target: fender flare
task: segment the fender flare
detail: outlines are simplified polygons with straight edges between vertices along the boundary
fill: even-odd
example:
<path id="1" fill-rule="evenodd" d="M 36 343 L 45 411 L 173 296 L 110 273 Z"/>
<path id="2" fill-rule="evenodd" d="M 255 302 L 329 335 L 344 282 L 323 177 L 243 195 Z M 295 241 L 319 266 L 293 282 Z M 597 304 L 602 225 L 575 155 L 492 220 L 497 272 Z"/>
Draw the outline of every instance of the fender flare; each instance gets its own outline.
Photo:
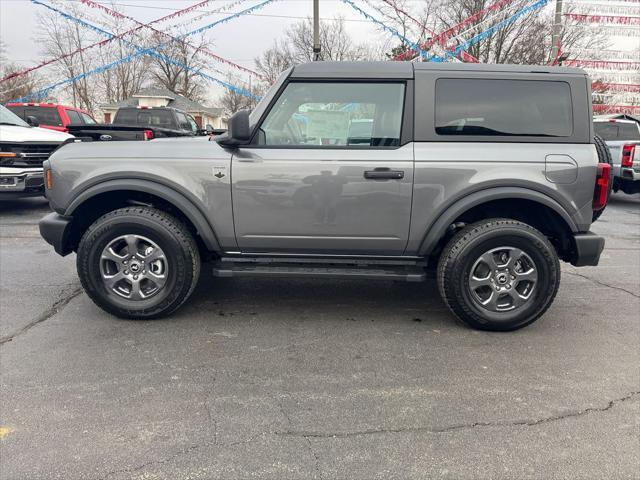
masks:
<path id="1" fill-rule="evenodd" d="M 551 209 L 561 217 L 571 232 L 575 233 L 579 231 L 575 222 L 568 213 L 557 201 L 546 195 L 537 191 L 519 187 L 497 187 L 474 192 L 456 201 L 445 209 L 433 223 L 428 228 L 419 247 L 419 255 L 425 256 L 430 254 L 444 235 L 451 224 L 461 215 L 472 208 L 487 202 L 503 199 L 522 199 L 534 201 Z"/>
<path id="2" fill-rule="evenodd" d="M 220 246 L 214 231 L 201 210 L 189 199 L 171 187 L 152 181 L 137 179 L 115 179 L 105 181 L 94 185 L 81 192 L 70 204 L 64 212 L 64 216 L 72 216 L 74 211 L 85 202 L 96 195 L 114 191 L 135 191 L 147 193 L 161 198 L 171 204 L 186 216 L 195 227 L 208 250 L 220 252 Z"/>

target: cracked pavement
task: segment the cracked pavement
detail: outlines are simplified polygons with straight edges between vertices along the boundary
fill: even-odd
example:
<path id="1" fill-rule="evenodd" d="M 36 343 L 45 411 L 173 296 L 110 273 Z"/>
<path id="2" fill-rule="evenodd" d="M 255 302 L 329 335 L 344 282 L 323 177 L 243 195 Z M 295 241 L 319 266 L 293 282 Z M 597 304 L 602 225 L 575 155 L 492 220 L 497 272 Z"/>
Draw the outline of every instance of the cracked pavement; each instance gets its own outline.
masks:
<path id="1" fill-rule="evenodd" d="M 555 303 L 542 319 L 521 331 L 503 334 L 472 331 L 457 323 L 439 298 L 435 284 L 347 281 L 215 279 L 206 270 L 195 294 L 186 306 L 169 319 L 146 322 L 118 320 L 98 310 L 79 289 L 74 256 L 58 257 L 37 234 L 37 220 L 47 212 L 47 203 L 34 199 L 0 204 L 0 431 L 0 476 L 1 480 L 76 479 L 371 479 L 375 478 L 528 479 L 552 478 L 639 479 L 640 463 L 640 196 L 616 195 L 593 230 L 608 238 L 600 267 L 576 268 L 563 264 L 563 280 Z"/>

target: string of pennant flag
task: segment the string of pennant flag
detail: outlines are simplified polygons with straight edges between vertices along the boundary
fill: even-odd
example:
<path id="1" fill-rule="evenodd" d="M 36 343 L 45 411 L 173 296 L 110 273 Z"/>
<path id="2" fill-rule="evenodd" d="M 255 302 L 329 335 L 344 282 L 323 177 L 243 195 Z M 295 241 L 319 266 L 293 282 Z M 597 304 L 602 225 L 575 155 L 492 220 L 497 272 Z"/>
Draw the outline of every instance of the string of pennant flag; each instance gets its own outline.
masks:
<path id="1" fill-rule="evenodd" d="M 27 101 L 32 98 L 41 98 L 48 95 L 52 91 L 60 87 L 67 85 L 96 74 L 105 72 L 119 65 L 130 62 L 143 55 L 158 56 L 156 50 L 164 46 L 169 42 L 163 42 L 154 47 L 146 48 L 142 48 L 134 53 L 114 61 L 91 70 L 69 78 L 61 80 L 13 101 L 22 102 Z M 233 20 L 247 14 L 262 8 L 278 0 L 264 0 L 263 2 L 223 18 L 212 23 L 178 36 L 177 38 L 182 39 L 202 32 Z M 234 86 L 226 82 L 204 73 L 196 69 L 201 76 L 234 92 L 248 97 L 259 98 L 259 97 L 243 88 Z M 43 3 L 38 0 L 32 0 L 33 3 Z"/>
<path id="2" fill-rule="evenodd" d="M 58 57 L 47 59 L 34 66 L 26 68 L 20 71 L 10 73 L 0 79 L 0 84 L 13 78 L 25 76 L 35 71 L 91 49 L 104 46 L 112 41 L 135 33 L 143 28 L 184 16 L 198 9 L 205 7 L 214 0 L 205 0 L 176 11 L 143 25 L 140 25 L 117 35 L 113 38 L 108 38 L 73 51 Z M 215 60 L 240 71 L 247 71 L 252 74 L 256 75 L 256 73 L 242 66 L 218 56 L 215 56 Z M 236 0 L 233 4 L 227 5 L 207 13 L 207 15 L 214 13 L 221 13 L 247 0 Z M 188 23 L 193 21 L 190 19 Z"/>
<path id="3" fill-rule="evenodd" d="M 201 46 L 195 46 L 182 39 L 179 39 L 166 32 L 160 30 L 147 24 L 140 22 L 134 18 L 123 14 L 96 2 L 92 0 L 80 0 L 85 4 L 93 8 L 98 8 L 109 15 L 121 19 L 129 20 L 144 28 L 146 28 L 161 36 L 163 36 L 169 40 L 181 43 L 187 47 L 222 63 L 233 66 L 238 69 L 255 76 L 261 79 L 261 75 L 254 71 L 245 67 L 236 64 L 212 52 L 208 49 Z M 236 4 L 246 0 L 240 0 L 233 3 Z"/>

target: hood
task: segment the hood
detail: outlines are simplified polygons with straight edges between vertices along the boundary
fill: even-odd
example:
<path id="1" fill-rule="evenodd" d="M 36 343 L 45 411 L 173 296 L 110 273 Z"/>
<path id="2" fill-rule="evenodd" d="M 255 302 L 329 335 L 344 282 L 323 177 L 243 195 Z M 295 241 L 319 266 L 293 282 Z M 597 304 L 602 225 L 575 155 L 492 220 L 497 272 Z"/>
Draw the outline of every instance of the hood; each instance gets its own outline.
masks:
<path id="1" fill-rule="evenodd" d="M 74 160 L 81 160 L 88 163 L 93 160 L 124 159 L 132 160 L 143 159 L 167 159 L 176 161 L 192 159 L 229 159 L 231 155 L 230 151 L 223 149 L 216 141 L 207 141 L 209 137 L 181 137 L 156 139 L 149 141 L 115 141 L 93 142 L 78 142 L 70 143 L 59 149 L 49 159 L 53 161 Z"/>
<path id="2" fill-rule="evenodd" d="M 31 127 L 7 125 L 0 125 L 0 142 L 44 142 L 61 143 L 70 138 L 74 137 L 67 133 L 47 129 L 36 127 Z"/>

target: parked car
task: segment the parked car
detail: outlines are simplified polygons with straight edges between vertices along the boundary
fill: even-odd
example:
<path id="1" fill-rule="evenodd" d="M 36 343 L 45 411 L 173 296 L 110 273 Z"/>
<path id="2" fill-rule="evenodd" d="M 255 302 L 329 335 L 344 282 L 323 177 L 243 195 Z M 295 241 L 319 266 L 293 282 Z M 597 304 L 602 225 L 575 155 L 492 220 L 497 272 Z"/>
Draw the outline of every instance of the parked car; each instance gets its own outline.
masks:
<path id="1" fill-rule="evenodd" d="M 611 152 L 613 171 L 613 183 L 612 187 L 615 192 L 620 190 L 628 194 L 640 193 L 640 122 L 626 119 L 599 118 L 595 117 L 594 122 L 595 132 L 604 139 Z"/>
<path id="2" fill-rule="evenodd" d="M 0 200 L 12 197 L 43 195 L 44 191 L 43 162 L 49 158 L 50 154 L 64 142 L 74 137 L 65 133 L 53 131 L 31 126 L 6 108 L 0 105 Z"/>
<path id="3" fill-rule="evenodd" d="M 317 62 L 291 67 L 276 81 L 251 114 L 239 111 L 231 118 L 228 132 L 211 141 L 206 138 L 159 139 L 145 144 L 130 142 L 66 144 L 45 164 L 51 182 L 46 193 L 55 212 L 40 221 L 41 235 L 62 255 L 76 251 L 79 277 L 87 293 L 98 306 L 119 317 L 144 319 L 168 315 L 185 302 L 196 286 L 203 259 L 211 259 L 217 276 L 300 276 L 425 281 L 427 269 L 434 269 L 441 294 L 452 312 L 473 328 L 510 331 L 532 323 L 549 308 L 559 288 L 561 259 L 576 266 L 597 265 L 605 240 L 589 231 L 594 212 L 606 203 L 611 166 L 599 163 L 594 141 L 588 76 L 580 69 L 557 67 L 379 62 Z"/>
<path id="4" fill-rule="evenodd" d="M 9 103 L 5 106 L 19 117 L 26 121 L 31 117 L 35 118 L 37 122 L 32 121 L 32 125 L 63 132 L 69 132 L 69 124 L 80 125 L 91 125 L 97 123 L 90 113 L 81 109 L 69 106 L 51 103 Z"/>
<path id="5" fill-rule="evenodd" d="M 95 141 L 147 140 L 155 138 L 193 136 L 215 133 L 210 126 L 204 130 L 199 129 L 193 117 L 187 113 L 171 107 L 138 107 L 123 107 L 117 111 L 112 124 L 96 124 L 87 126 L 79 125 L 70 127 L 70 131 L 77 137 L 90 138 Z"/>

